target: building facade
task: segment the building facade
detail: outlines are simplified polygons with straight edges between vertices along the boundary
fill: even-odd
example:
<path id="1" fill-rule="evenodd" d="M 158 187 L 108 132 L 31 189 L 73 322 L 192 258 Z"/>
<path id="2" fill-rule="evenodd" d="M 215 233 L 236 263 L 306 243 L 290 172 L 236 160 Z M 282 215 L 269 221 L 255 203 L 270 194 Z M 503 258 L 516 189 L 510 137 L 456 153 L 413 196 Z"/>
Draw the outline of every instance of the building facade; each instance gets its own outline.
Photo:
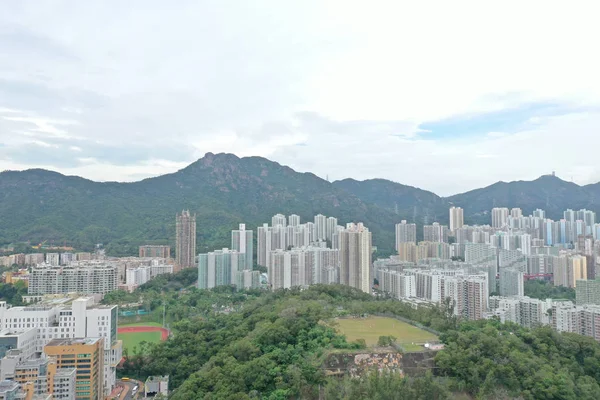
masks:
<path id="1" fill-rule="evenodd" d="M 191 215 L 189 210 L 183 210 L 181 214 L 177 214 L 176 219 L 176 263 L 179 268 L 189 268 L 195 266 L 196 244 L 196 215 Z"/>
<path id="2" fill-rule="evenodd" d="M 139 258 L 164 258 L 166 259 L 170 258 L 170 246 L 162 245 L 144 245 L 139 247 Z"/>
<path id="3" fill-rule="evenodd" d="M 362 290 L 363 292 L 370 293 L 373 282 L 371 269 L 372 259 L 372 233 L 361 223 L 355 224 L 350 222 L 344 231 L 339 232 L 340 240 L 340 284 L 347 285 Z"/>

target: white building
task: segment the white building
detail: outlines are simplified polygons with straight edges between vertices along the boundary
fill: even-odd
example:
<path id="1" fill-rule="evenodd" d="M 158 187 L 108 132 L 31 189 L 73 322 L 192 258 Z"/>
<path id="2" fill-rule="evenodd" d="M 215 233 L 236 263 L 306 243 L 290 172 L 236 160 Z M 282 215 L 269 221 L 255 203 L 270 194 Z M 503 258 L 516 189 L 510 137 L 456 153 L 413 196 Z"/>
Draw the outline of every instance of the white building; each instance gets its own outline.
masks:
<path id="1" fill-rule="evenodd" d="M 541 325 L 550 325 L 550 316 L 548 311 L 552 308 L 553 301 L 551 299 L 545 300 L 534 299 L 526 296 L 508 297 L 493 296 L 489 298 L 489 308 L 493 313 L 493 315 L 498 316 L 502 322 L 513 322 L 528 328 L 532 328 Z"/>
<path id="2" fill-rule="evenodd" d="M 0 329 L 20 330 L 35 328 L 37 336 L 35 346 L 35 352 L 41 354 L 45 345 L 53 339 L 64 338 L 84 338 L 89 337 L 104 338 L 104 374 L 105 394 L 108 395 L 114 387 L 116 382 L 116 368 L 122 357 L 122 342 L 117 339 L 117 306 L 106 306 L 96 305 L 92 297 L 85 297 L 74 300 L 69 304 L 70 299 L 56 300 L 49 304 L 36 305 L 23 307 L 10 307 L 4 302 L 0 302 Z"/>
<path id="3" fill-rule="evenodd" d="M 138 266 L 140 267 L 126 269 L 126 285 L 133 288 L 146 283 L 157 276 L 165 274 L 173 274 L 173 265 L 162 264 L 157 261 L 159 260 L 153 260 L 152 265 Z"/>
<path id="4" fill-rule="evenodd" d="M 340 284 L 351 286 L 370 294 L 373 283 L 371 268 L 372 261 L 372 233 L 361 223 L 355 224 L 350 222 L 344 231 L 339 232 L 340 252 Z"/>
<path id="5" fill-rule="evenodd" d="M 232 230 L 232 240 L 231 249 L 240 253 L 245 254 L 245 269 L 249 270 L 253 270 L 253 256 L 254 252 L 253 245 L 253 230 L 246 230 L 245 224 L 239 224 L 239 230 Z M 298 217 L 296 216 L 290 216 L 290 220 L 293 217 Z M 290 224 L 291 227 L 295 225 Z M 296 222 L 294 218 L 294 223 Z M 299 222 L 299 216 L 298 219 Z"/>
<path id="6" fill-rule="evenodd" d="M 198 255 L 198 289 L 211 289 L 218 286 L 227 285 L 233 285 L 237 283 L 237 273 L 244 270 L 246 266 L 245 253 L 241 253 L 237 251 L 224 248 L 224 249 Z"/>
<path id="7" fill-rule="evenodd" d="M 459 207 L 454 207 L 454 206 L 449 209 L 449 211 L 450 231 L 453 233 L 464 225 L 464 220 L 463 209 Z"/>
<path id="8" fill-rule="evenodd" d="M 300 216 L 296 215 L 297 214 L 293 214 L 289 216 L 288 217 L 288 226 L 296 226 L 300 225 L 300 220 L 301 222 Z"/>
<path id="9" fill-rule="evenodd" d="M 60 254 L 58 253 L 46 253 L 46 263 L 52 266 L 59 266 L 60 264 Z"/>
<path id="10" fill-rule="evenodd" d="M 399 251 L 402 243 L 411 243 L 416 244 L 417 240 L 416 233 L 416 224 L 412 223 L 408 224 L 406 220 L 402 220 L 400 224 L 396 224 L 395 228 L 396 240 L 396 244 L 395 248 L 397 252 Z"/>
<path id="11" fill-rule="evenodd" d="M 524 296 L 524 274 L 522 271 L 512 268 L 501 268 L 499 275 L 499 291 L 501 296 L 517 296 L 521 297 Z"/>
<path id="12" fill-rule="evenodd" d="M 117 266 L 112 264 L 101 261 L 90 261 L 88 262 L 72 263 L 67 267 L 55 267 L 48 265 L 40 265 L 32 268 L 29 280 L 28 294 L 32 295 L 78 293 L 83 294 L 104 294 L 117 289 L 118 283 L 118 275 Z"/>
<path id="13" fill-rule="evenodd" d="M 509 214 L 509 209 L 507 208 L 493 208 L 492 211 L 492 227 L 495 228 L 502 228 L 507 225 L 508 218 Z"/>
<path id="14" fill-rule="evenodd" d="M 429 242 L 448 242 L 448 237 L 449 231 L 447 225 L 441 225 L 435 221 L 432 225 L 424 225 L 423 229 L 424 235 L 424 240 L 422 241 Z"/>
<path id="15" fill-rule="evenodd" d="M 326 234 L 326 238 L 330 243 L 333 239 L 333 235 L 337 232 L 338 222 L 337 218 L 333 217 L 328 217 L 327 219 Z"/>

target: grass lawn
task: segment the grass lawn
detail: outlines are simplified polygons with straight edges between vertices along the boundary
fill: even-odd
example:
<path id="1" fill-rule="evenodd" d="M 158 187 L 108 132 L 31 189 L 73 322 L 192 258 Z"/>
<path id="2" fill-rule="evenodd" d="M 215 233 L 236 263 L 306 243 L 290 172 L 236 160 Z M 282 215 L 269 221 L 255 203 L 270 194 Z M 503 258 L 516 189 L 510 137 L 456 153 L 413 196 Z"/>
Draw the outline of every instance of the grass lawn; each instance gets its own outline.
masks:
<path id="1" fill-rule="evenodd" d="M 129 355 L 133 354 L 133 349 L 135 345 L 139 350 L 140 342 L 145 341 L 149 343 L 157 343 L 161 341 L 161 332 L 157 331 L 158 332 L 150 332 L 128 333 L 118 333 L 117 335 L 118 339 L 123 341 L 123 349 L 128 349 Z"/>
<path id="2" fill-rule="evenodd" d="M 378 317 L 371 317 L 367 318 L 360 318 L 336 319 L 337 324 L 336 328 L 340 333 L 344 334 L 349 342 L 359 339 L 364 339 L 368 346 L 376 346 L 380 336 L 393 336 L 397 338 L 397 343 L 402 344 L 407 351 L 415 351 L 424 349 L 420 346 L 412 345 L 412 343 L 421 344 L 438 339 L 437 336 L 428 332 L 401 321 L 392 318 Z"/>

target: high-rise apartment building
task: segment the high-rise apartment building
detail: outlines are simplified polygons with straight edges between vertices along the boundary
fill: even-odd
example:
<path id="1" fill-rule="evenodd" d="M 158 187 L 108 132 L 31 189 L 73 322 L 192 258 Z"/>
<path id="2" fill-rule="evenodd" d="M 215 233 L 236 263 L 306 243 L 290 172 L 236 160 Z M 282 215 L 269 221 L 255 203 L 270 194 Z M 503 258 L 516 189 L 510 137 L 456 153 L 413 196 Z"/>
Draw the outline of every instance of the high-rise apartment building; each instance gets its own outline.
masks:
<path id="1" fill-rule="evenodd" d="M 563 212 L 563 218 L 567 221 L 573 224 L 574 224 L 577 219 L 577 214 L 574 210 L 570 209 L 568 209 Z"/>
<path id="2" fill-rule="evenodd" d="M 373 282 L 371 270 L 372 250 L 372 233 L 361 223 L 355 224 L 350 222 L 344 231 L 339 232 L 340 256 L 340 284 L 347 285 L 362 290 L 363 292 L 370 293 Z"/>
<path id="3" fill-rule="evenodd" d="M 326 239 L 331 242 L 333 240 L 333 236 L 337 231 L 338 223 L 338 219 L 334 217 L 329 217 L 327 218 L 326 227 Z"/>
<path id="4" fill-rule="evenodd" d="M 454 206 L 449 209 L 450 230 L 453 234 L 458 228 L 461 228 L 464 224 L 464 220 L 463 209 L 460 207 L 454 207 Z"/>
<path id="5" fill-rule="evenodd" d="M 519 208 L 512 208 L 510 211 L 510 216 L 515 219 L 522 218 L 523 216 L 522 210 Z"/>
<path id="6" fill-rule="evenodd" d="M 432 225 L 424 225 L 423 229 L 424 237 L 423 241 L 428 242 L 448 242 L 448 237 L 449 231 L 447 225 L 441 225 L 435 221 Z"/>
<path id="7" fill-rule="evenodd" d="M 535 218 L 545 219 L 545 211 L 541 209 L 537 209 L 533 211 L 532 216 Z"/>
<path id="8" fill-rule="evenodd" d="M 239 224 L 239 230 L 232 230 L 232 240 L 231 249 L 240 253 L 245 254 L 245 269 L 249 270 L 253 270 L 253 230 L 246 230 L 245 224 Z"/>
<path id="9" fill-rule="evenodd" d="M 577 212 L 577 219 L 583 221 L 588 229 L 587 231 L 582 234 L 586 235 L 591 234 L 591 227 L 596 223 L 595 218 L 596 217 L 595 212 L 584 209 L 582 209 Z"/>
<path id="10" fill-rule="evenodd" d="M 269 260 L 269 264 L 267 267 L 270 285 L 272 290 L 322 283 L 327 284 L 338 283 L 339 269 L 339 250 L 310 246 L 308 247 L 296 248 L 289 250 L 278 250 L 272 251 Z"/>
<path id="11" fill-rule="evenodd" d="M 316 234 L 315 240 L 317 241 L 322 240 L 326 240 L 327 236 L 326 234 L 327 232 L 327 218 L 325 215 L 319 214 L 314 217 L 315 231 L 315 236 Z"/>
<path id="12" fill-rule="evenodd" d="M 396 240 L 396 251 L 399 251 L 400 245 L 402 243 L 411 243 L 416 244 L 417 240 L 416 233 L 416 224 L 412 223 L 407 223 L 407 220 L 402 220 L 400 224 L 396 224 L 395 228 Z"/>
<path id="13" fill-rule="evenodd" d="M 170 258 L 170 246 L 162 245 L 144 245 L 139 247 L 139 257 L 144 258 Z"/>
<path id="14" fill-rule="evenodd" d="M 427 242 L 423 241 L 418 243 L 417 250 L 417 262 L 428 258 L 447 259 L 451 259 L 450 250 L 450 245 L 446 243 L 440 242 Z"/>
<path id="15" fill-rule="evenodd" d="M 196 253 L 196 215 L 191 215 L 189 210 L 183 210 L 181 214 L 177 214 L 176 219 L 176 263 L 179 269 L 195 267 Z"/>
<path id="16" fill-rule="evenodd" d="M 493 208 L 492 211 L 492 227 L 497 229 L 502 228 L 507 224 L 507 222 L 509 214 L 509 209 L 507 208 Z"/>
<path id="17" fill-rule="evenodd" d="M 277 214 L 273 216 L 271 222 L 271 226 L 274 227 L 280 226 L 285 227 L 286 225 L 286 218 L 284 215 L 280 214 Z"/>
<path id="18" fill-rule="evenodd" d="M 300 216 L 293 214 L 288 217 L 288 226 L 292 226 L 292 227 L 301 225 L 300 224 Z"/>
<path id="19" fill-rule="evenodd" d="M 585 256 L 570 254 L 563 254 L 553 257 L 553 272 L 554 284 L 557 286 L 564 286 L 576 289 L 577 281 L 587 279 L 587 261 Z"/>
<path id="20" fill-rule="evenodd" d="M 218 286 L 237 284 L 237 273 L 244 270 L 246 265 L 245 258 L 247 254 L 225 248 L 224 249 L 198 255 L 198 289 L 211 289 Z"/>
<path id="21" fill-rule="evenodd" d="M 595 279 L 593 280 L 578 280 L 576 283 L 576 304 L 579 305 L 600 305 L 600 279 Z"/>
<path id="22" fill-rule="evenodd" d="M 404 261 L 416 263 L 417 261 L 417 245 L 413 242 L 402 242 L 398 244 L 397 250 L 398 252 L 398 256 L 401 261 Z"/>
<path id="23" fill-rule="evenodd" d="M 455 315 L 471 320 L 483 319 L 484 314 L 487 310 L 487 306 L 489 294 L 488 287 L 488 277 L 485 273 L 480 275 L 461 275 L 444 277 L 444 294 L 446 298 L 450 298 L 454 304 L 454 311 Z"/>
<path id="24" fill-rule="evenodd" d="M 44 354 L 55 359 L 58 368 L 76 368 L 75 394 L 76 399 L 87 400 L 99 400 L 104 399 L 104 395 L 103 384 L 104 380 L 103 375 L 104 368 L 103 345 L 104 340 L 101 338 L 79 338 L 75 339 L 54 339 L 47 344 L 44 348 Z"/>
<path id="25" fill-rule="evenodd" d="M 501 268 L 499 275 L 499 291 L 501 296 L 524 296 L 524 273 L 518 269 L 510 268 Z"/>
<path id="26" fill-rule="evenodd" d="M 266 267 L 268 263 L 269 254 L 271 251 L 271 232 L 270 228 L 266 222 L 263 225 L 257 228 L 257 264 L 261 266 Z"/>

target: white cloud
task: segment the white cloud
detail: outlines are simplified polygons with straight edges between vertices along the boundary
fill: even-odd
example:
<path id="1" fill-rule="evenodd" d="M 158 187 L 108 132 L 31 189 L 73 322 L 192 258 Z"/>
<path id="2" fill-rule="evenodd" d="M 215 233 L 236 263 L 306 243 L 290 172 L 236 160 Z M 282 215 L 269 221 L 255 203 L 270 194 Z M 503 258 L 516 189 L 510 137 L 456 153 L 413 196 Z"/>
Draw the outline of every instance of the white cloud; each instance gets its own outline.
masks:
<path id="1" fill-rule="evenodd" d="M 510 0 L 496 4 L 472 0 L 403 2 L 393 1 L 352 2 L 310 0 L 294 3 L 273 0 L 244 3 L 229 0 L 215 3 L 184 1 L 167 5 L 159 1 L 93 3 L 72 1 L 26 1 L 7 4 L 0 18 L 0 52 L 5 55 L 0 72 L 0 168 L 41 166 L 100 180 L 127 180 L 175 170 L 210 151 L 263 156 L 321 176 L 366 178 L 382 177 L 448 194 L 504 180 L 532 178 L 552 170 L 581 183 L 600 178 L 590 150 L 597 146 L 600 99 L 600 57 L 596 49 L 600 26 L 596 21 L 600 6 L 596 1 L 555 2 Z M 487 132 L 466 137 L 440 136 L 419 128 L 421 123 L 522 107 L 535 102 L 567 105 L 574 110 L 571 115 L 538 115 L 534 108 L 525 119 L 527 126 L 513 130 L 490 126 Z M 37 144 L 35 154 L 25 150 L 32 140 Z M 66 150 L 57 157 L 55 146 Z M 44 150 L 55 157 L 44 160 Z"/>

